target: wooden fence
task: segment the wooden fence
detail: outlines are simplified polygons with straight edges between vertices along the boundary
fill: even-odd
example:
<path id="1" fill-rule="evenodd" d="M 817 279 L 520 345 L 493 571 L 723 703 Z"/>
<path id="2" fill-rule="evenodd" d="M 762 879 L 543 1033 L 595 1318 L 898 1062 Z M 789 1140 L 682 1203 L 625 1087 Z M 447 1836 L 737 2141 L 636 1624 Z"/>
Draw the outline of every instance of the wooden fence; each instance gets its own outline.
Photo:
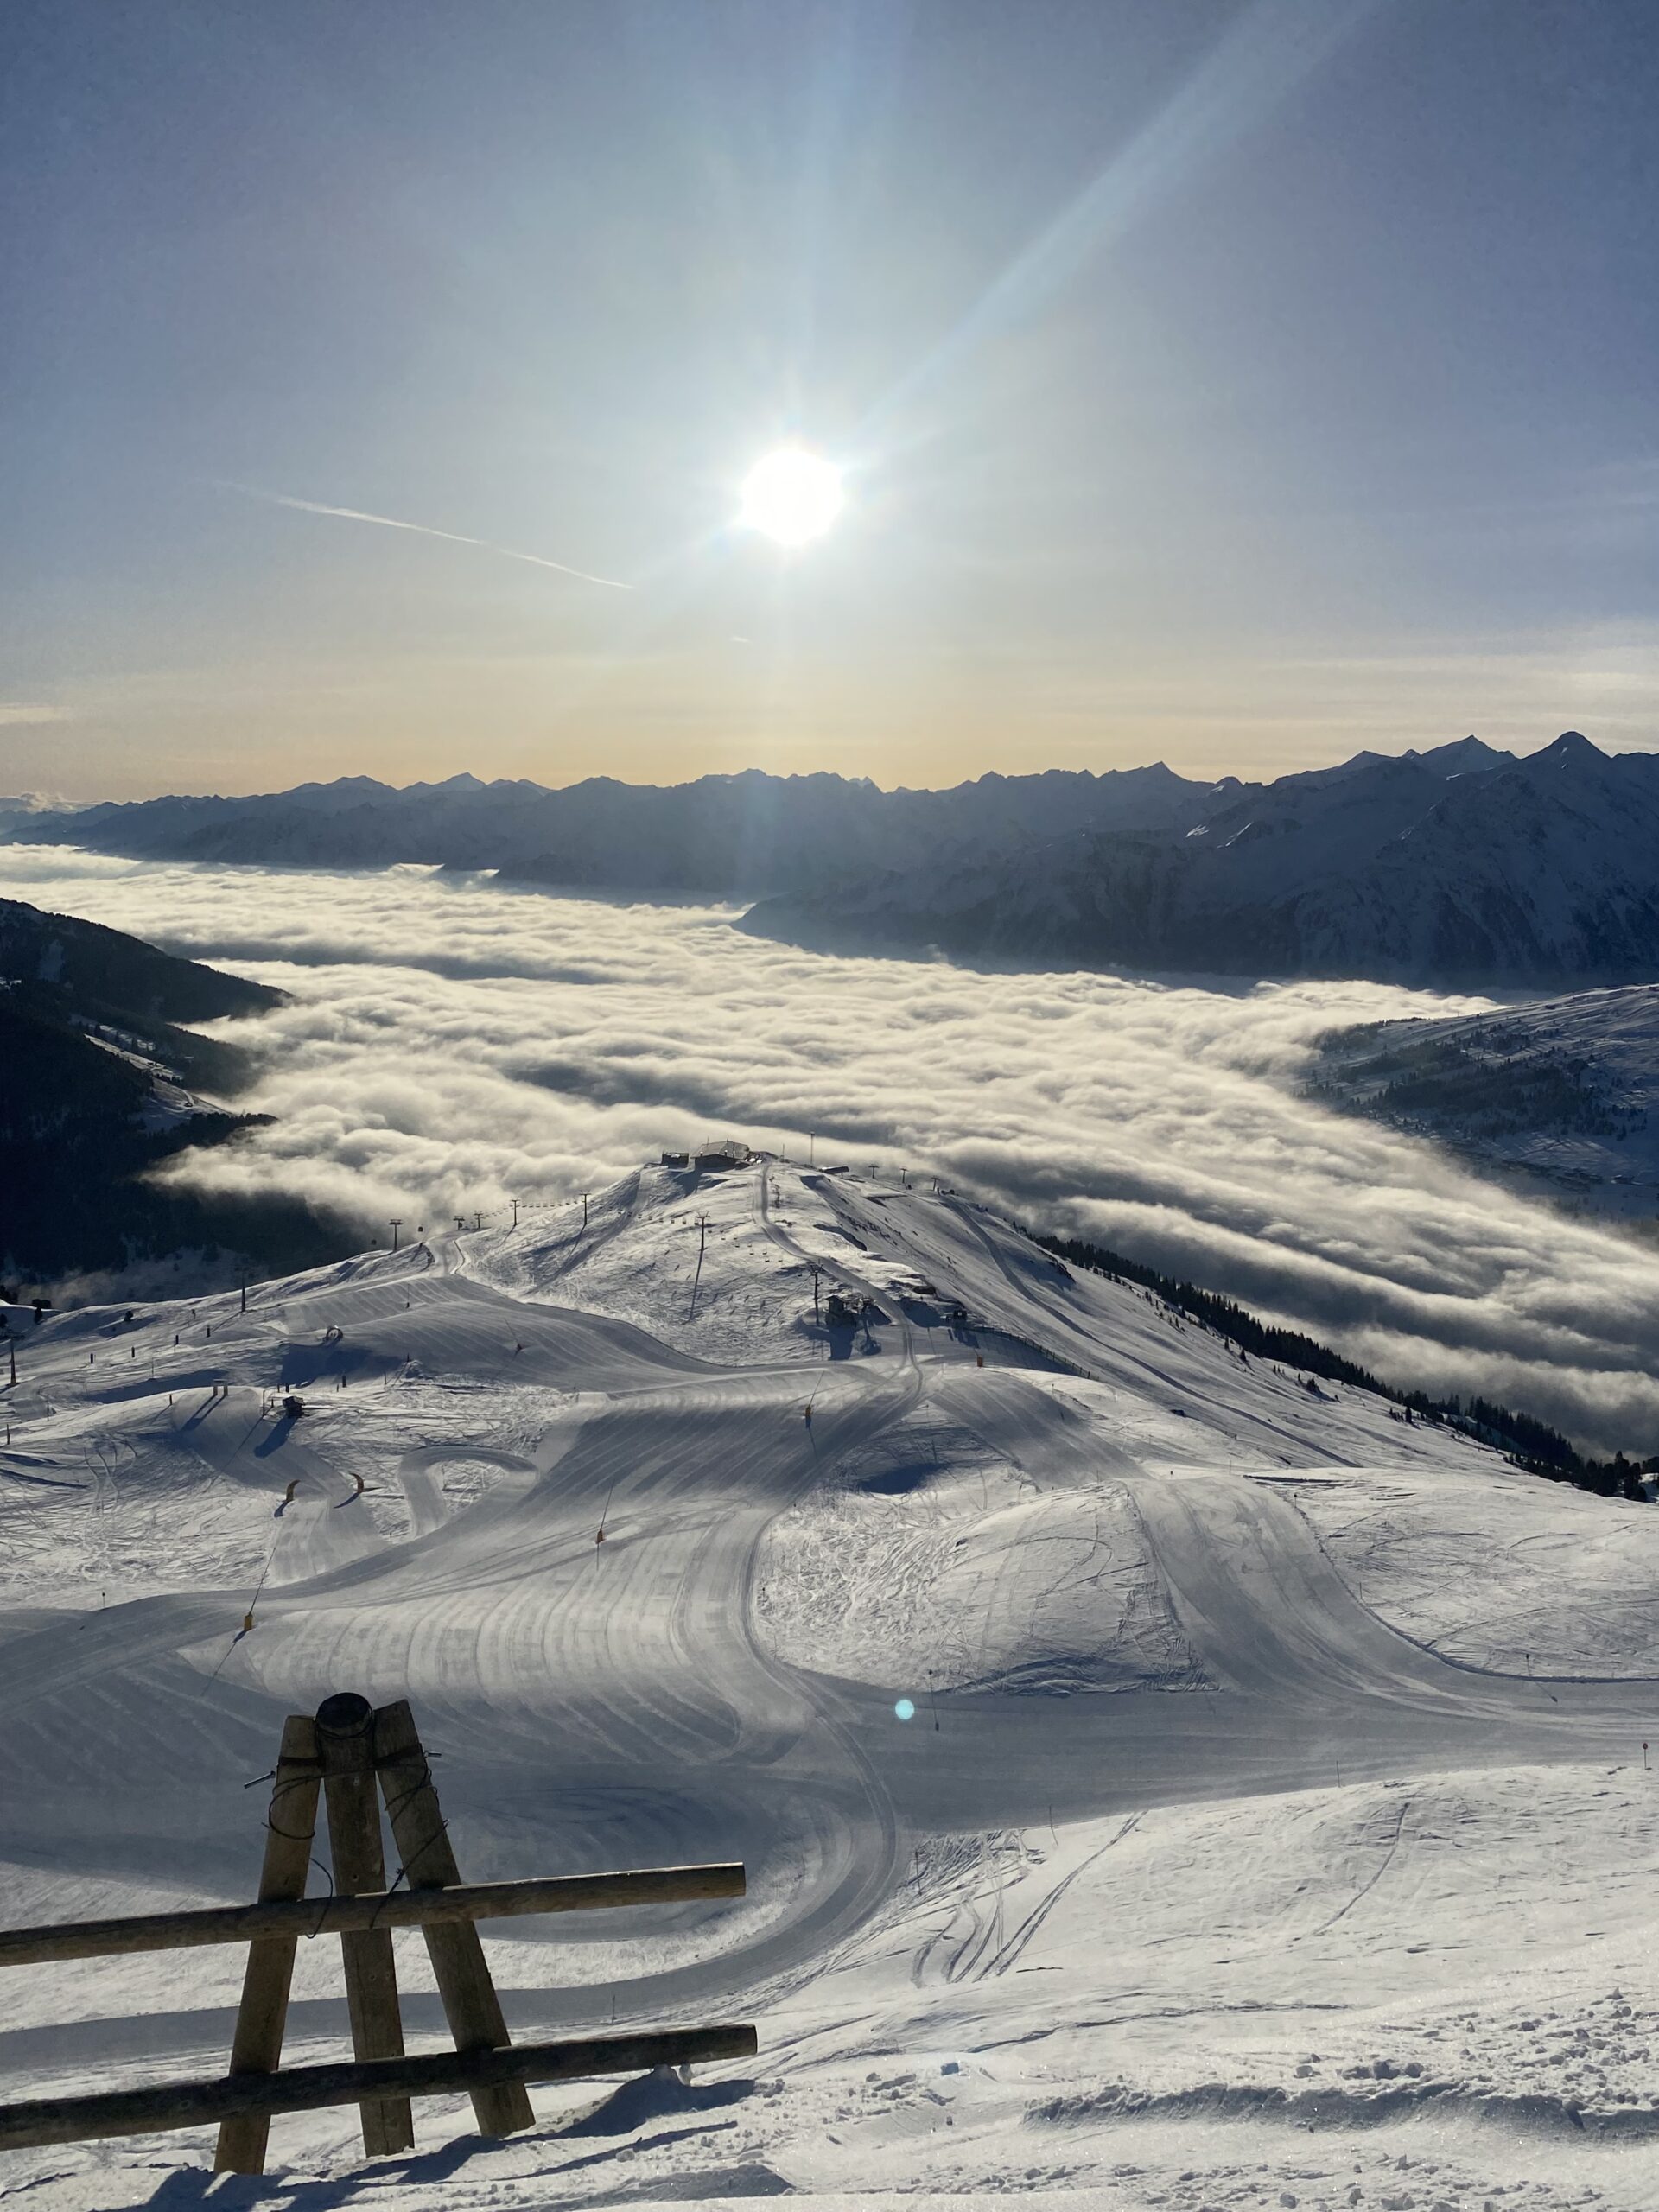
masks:
<path id="1" fill-rule="evenodd" d="M 744 1867 L 719 1864 L 471 1885 L 462 1883 L 424 1751 L 406 1700 L 373 1709 L 365 1699 L 345 1692 L 285 1722 L 268 1818 L 257 1902 L 0 1932 L 0 1967 L 245 1942 L 250 1947 L 226 2077 L 0 2106 L 0 2150 L 218 2123 L 216 2171 L 263 2173 L 272 2114 L 358 2102 L 365 2152 L 380 2155 L 413 2149 L 412 2096 L 467 2092 L 481 2134 L 504 2136 L 535 2125 L 526 2086 L 753 2056 L 758 2046 L 753 2025 L 729 2024 L 512 2046 L 477 1930 L 480 1920 L 744 1895 Z M 327 1933 L 340 1938 L 353 2061 L 282 2069 L 281 2058 L 298 1940 Z M 405 2055 L 391 1933 L 398 1927 L 423 1929 L 454 2051 Z M 306 1898 L 320 1796 L 326 1811 L 334 1871 L 331 1895 Z M 383 1797 L 405 1888 L 387 1888 L 379 1808 Z"/>

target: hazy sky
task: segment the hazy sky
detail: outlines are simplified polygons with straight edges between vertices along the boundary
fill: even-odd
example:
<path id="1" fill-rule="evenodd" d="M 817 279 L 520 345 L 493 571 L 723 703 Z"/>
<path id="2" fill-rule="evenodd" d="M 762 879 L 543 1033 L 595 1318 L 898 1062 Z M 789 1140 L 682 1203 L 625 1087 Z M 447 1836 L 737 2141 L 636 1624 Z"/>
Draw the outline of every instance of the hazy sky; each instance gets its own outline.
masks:
<path id="1" fill-rule="evenodd" d="M 1621 0 L 10 0 L 0 41 L 0 785 L 86 795 L 268 788 L 338 772 L 679 778 L 753 764 L 938 785 L 995 768 L 1170 763 L 1249 774 L 1466 734 L 1530 747 L 1571 724 L 1614 748 L 1655 740 L 1659 351 L 1659 8 Z M 849 508 L 832 534 L 794 557 L 730 527 L 746 468 L 794 434 L 848 467 Z M 594 583 L 454 538 L 480 540 L 613 580 Z M 430 525 L 425 537 L 253 494 Z"/>

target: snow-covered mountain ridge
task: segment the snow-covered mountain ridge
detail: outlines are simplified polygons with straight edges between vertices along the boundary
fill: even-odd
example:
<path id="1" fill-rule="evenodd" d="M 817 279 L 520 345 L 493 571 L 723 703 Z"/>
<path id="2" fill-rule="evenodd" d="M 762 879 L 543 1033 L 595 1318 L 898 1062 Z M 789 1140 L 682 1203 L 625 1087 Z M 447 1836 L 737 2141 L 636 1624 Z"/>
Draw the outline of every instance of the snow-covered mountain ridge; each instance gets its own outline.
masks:
<path id="1" fill-rule="evenodd" d="M 1177 838 L 1078 831 L 1039 850 L 998 855 L 966 872 L 931 862 L 821 895 L 810 889 L 758 904 L 745 926 L 823 949 L 949 956 L 1044 966 L 1123 965 L 1178 972 L 1347 976 L 1448 988 L 1543 987 L 1646 979 L 1659 973 L 1659 755 L 1606 755 L 1571 731 L 1523 760 L 1465 747 L 1399 760 L 1362 759 L 1318 776 L 1288 779 L 1237 798 Z"/>
<path id="2" fill-rule="evenodd" d="M 143 858 L 356 868 L 416 862 L 466 870 L 493 869 L 516 882 L 560 887 L 737 899 L 907 866 L 919 850 L 962 861 L 1053 838 L 1080 826 L 1179 836 L 1243 788 L 1235 779 L 1195 783 L 1159 764 L 1131 770 L 985 776 L 948 791 L 882 790 L 868 780 L 827 773 L 782 777 L 751 770 L 667 787 L 633 785 L 601 776 L 556 791 L 521 779 L 486 783 L 469 774 L 399 789 L 359 776 L 253 797 L 171 797 L 40 815 L 0 829 L 0 837 L 62 842 Z"/>
<path id="3" fill-rule="evenodd" d="M 647 1167 L 593 1202 L 372 1256 L 193 1306 L 84 1309 L 23 1330 L 1 1471 L 0 1911 L 12 1923 L 247 1895 L 259 1859 L 257 1791 L 283 1716 L 339 1688 L 411 1699 L 434 1749 L 456 1854 L 471 1878 L 739 1855 L 750 1874 L 742 1904 L 512 1924 L 487 1938 L 516 2034 L 590 2021 L 753 2018 L 760 2063 L 593 2111 L 594 2089 L 537 2090 L 536 2133 L 495 2146 L 473 2140 L 464 2101 L 422 2102 L 415 2159 L 361 2167 L 349 2111 L 276 2122 L 272 2189 L 340 2206 L 524 2208 L 793 2193 L 823 2207 L 1001 2194 L 1167 2212 L 1497 2201 L 1524 2212 L 1653 2202 L 1659 2119 L 1646 2053 L 1659 2013 L 1649 1926 L 1653 1801 L 1639 1746 L 1659 1667 L 1659 1513 L 1539 1481 L 1363 1390 L 1279 1370 L 1122 1283 L 1073 1270 L 953 1194 L 763 1162 L 713 1175 Z M 206 1951 L 16 1979 L 1 2042 L 17 2094 L 222 2068 L 241 1956 Z M 204 2188 L 209 2139 L 189 2134 L 5 2158 L 0 2186 L 91 2212 Z M 289 2032 L 297 2056 L 338 2049 L 346 2022 L 335 1950 L 304 1945 Z M 442 2032 L 422 1950 L 399 1948 L 415 2039 Z"/>
<path id="4" fill-rule="evenodd" d="M 1491 1173 L 1572 1209 L 1649 1226 L 1659 1225 L 1659 985 L 1644 985 L 1582 994 L 1440 1020 L 1400 1020 L 1339 1032 L 1326 1041 L 1310 1083 L 1311 1094 L 1445 1142 Z"/>
<path id="5" fill-rule="evenodd" d="M 172 798 L 31 817 L 6 833 L 149 859 L 359 868 L 416 861 L 546 887 L 753 902 L 746 928 L 821 949 L 914 956 L 930 952 L 1029 966 L 1128 966 L 1174 972 L 1348 976 L 1427 985 L 1554 987 L 1643 979 L 1659 972 L 1659 754 L 1607 754 L 1571 732 L 1522 760 L 1471 739 L 1396 757 L 1363 753 L 1339 766 L 1256 784 L 1189 781 L 1165 767 L 984 777 L 946 791 L 892 791 L 831 774 L 712 776 L 668 789 L 594 779 L 563 791 L 467 776 L 397 790 L 362 777 L 251 798 Z"/>

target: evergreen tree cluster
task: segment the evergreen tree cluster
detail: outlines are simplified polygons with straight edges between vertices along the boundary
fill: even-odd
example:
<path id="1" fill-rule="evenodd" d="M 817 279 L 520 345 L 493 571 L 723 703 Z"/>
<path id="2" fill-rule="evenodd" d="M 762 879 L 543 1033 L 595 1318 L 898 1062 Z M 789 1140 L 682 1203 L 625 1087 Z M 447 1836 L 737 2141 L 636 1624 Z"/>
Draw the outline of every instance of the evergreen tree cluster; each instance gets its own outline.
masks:
<path id="1" fill-rule="evenodd" d="M 1643 1498 L 1643 1475 L 1659 1472 L 1659 1455 L 1635 1462 L 1620 1452 L 1609 1462 L 1586 1458 L 1561 1434 L 1535 1417 L 1482 1398 L 1435 1397 L 1421 1391 L 1396 1389 L 1356 1363 L 1300 1332 L 1266 1323 L 1236 1302 L 1090 1242 L 1026 1231 L 1034 1242 L 1065 1262 L 1147 1289 L 1170 1308 L 1207 1327 L 1243 1351 L 1318 1378 L 1364 1389 L 1398 1404 L 1413 1418 L 1453 1427 L 1504 1452 L 1512 1463 L 1525 1471 L 1605 1496 Z"/>

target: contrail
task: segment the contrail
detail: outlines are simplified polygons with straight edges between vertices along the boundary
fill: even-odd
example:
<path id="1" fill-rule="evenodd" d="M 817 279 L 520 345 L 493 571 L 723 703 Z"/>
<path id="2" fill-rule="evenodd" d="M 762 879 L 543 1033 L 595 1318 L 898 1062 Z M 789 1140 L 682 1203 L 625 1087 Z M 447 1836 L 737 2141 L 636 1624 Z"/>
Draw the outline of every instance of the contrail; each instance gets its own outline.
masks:
<path id="1" fill-rule="evenodd" d="M 608 588 L 632 592 L 633 585 L 583 570 L 550 558 L 425 524 L 268 492 L 238 483 L 221 480 L 221 487 L 265 503 L 302 512 L 360 522 L 422 535 L 483 550 Z"/>

